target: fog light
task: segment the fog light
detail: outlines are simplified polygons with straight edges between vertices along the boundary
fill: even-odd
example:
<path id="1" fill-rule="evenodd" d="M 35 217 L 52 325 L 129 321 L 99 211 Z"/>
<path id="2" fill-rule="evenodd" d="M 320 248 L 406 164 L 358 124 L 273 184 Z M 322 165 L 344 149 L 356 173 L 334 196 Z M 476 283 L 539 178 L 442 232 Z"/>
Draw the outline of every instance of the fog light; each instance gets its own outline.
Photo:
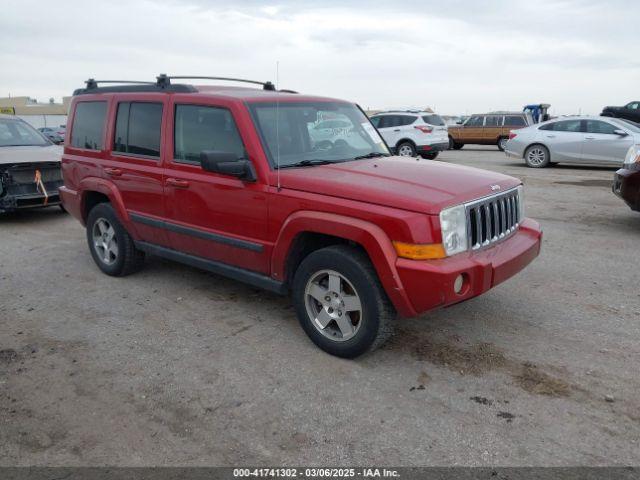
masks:
<path id="1" fill-rule="evenodd" d="M 463 274 L 459 274 L 456 278 L 454 282 L 454 290 L 456 294 L 460 294 L 462 291 L 464 284 L 464 278 Z"/>

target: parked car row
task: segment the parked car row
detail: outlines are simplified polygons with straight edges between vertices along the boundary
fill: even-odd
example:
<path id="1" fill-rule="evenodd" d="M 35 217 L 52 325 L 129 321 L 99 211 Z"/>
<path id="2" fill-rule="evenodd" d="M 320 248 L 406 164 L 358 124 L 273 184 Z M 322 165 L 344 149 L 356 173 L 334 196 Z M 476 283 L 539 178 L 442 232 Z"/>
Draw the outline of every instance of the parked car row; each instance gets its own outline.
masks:
<path id="1" fill-rule="evenodd" d="M 58 127 L 42 127 L 37 129 L 42 133 L 54 143 L 57 144 L 63 144 L 66 132 L 66 126 L 60 126 Z"/>

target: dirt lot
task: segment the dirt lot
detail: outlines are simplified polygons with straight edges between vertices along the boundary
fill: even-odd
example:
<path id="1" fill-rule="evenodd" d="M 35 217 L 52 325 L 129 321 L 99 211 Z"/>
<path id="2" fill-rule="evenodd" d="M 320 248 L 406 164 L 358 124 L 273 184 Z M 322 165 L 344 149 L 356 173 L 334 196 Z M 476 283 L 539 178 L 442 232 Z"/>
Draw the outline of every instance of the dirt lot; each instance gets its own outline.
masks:
<path id="1" fill-rule="evenodd" d="M 541 222 L 545 235 L 542 255 L 523 272 L 480 298 L 415 319 L 399 321 L 396 337 L 385 348 L 353 362 L 330 357 L 312 345 L 298 325 L 288 300 L 204 272 L 152 258 L 141 273 L 120 280 L 101 275 L 88 254 L 83 229 L 76 221 L 54 209 L 0 218 L 0 465 L 346 465 L 592 465 L 640 463 L 640 298 L 637 249 L 640 233 L 640 217 L 611 194 L 612 169 L 558 167 L 544 170 L 529 169 L 492 148 L 465 149 L 443 154 L 441 160 L 501 171 L 523 179 L 526 186 L 527 214 Z"/>

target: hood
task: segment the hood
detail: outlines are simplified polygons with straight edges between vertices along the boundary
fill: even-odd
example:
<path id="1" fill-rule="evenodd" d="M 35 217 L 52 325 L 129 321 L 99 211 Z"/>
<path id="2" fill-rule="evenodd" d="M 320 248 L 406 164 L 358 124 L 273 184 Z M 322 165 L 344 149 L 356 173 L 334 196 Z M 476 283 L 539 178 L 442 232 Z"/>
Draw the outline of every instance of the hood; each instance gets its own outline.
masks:
<path id="1" fill-rule="evenodd" d="M 614 111 L 619 110 L 622 108 L 618 106 L 605 106 L 603 109 L 603 111 Z"/>
<path id="2" fill-rule="evenodd" d="M 518 179 L 490 171 L 440 162 L 406 157 L 393 156 L 376 159 L 353 161 L 338 164 L 296 168 L 281 171 L 280 180 L 282 187 L 290 189 L 337 197 L 401 209 L 430 214 L 439 214 L 442 208 L 470 201 L 509 189 L 521 183 Z"/>
<path id="3" fill-rule="evenodd" d="M 60 162 L 63 150 L 61 147 L 54 145 L 49 145 L 45 146 L 20 146 L 0 147 L 0 165 L 23 163 L 52 162 Z"/>

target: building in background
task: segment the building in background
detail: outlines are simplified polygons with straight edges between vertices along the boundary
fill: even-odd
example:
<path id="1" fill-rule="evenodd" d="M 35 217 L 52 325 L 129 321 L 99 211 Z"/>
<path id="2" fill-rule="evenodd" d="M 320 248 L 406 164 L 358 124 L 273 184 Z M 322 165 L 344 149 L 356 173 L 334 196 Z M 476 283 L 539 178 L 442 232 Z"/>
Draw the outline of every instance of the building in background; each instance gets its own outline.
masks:
<path id="1" fill-rule="evenodd" d="M 15 115 L 31 124 L 34 128 L 49 127 L 57 127 L 66 125 L 68 111 L 69 109 L 70 97 L 63 97 L 63 103 L 55 103 L 53 99 L 50 99 L 49 103 L 40 103 L 29 97 L 0 97 L 0 113 L 4 114 Z"/>

